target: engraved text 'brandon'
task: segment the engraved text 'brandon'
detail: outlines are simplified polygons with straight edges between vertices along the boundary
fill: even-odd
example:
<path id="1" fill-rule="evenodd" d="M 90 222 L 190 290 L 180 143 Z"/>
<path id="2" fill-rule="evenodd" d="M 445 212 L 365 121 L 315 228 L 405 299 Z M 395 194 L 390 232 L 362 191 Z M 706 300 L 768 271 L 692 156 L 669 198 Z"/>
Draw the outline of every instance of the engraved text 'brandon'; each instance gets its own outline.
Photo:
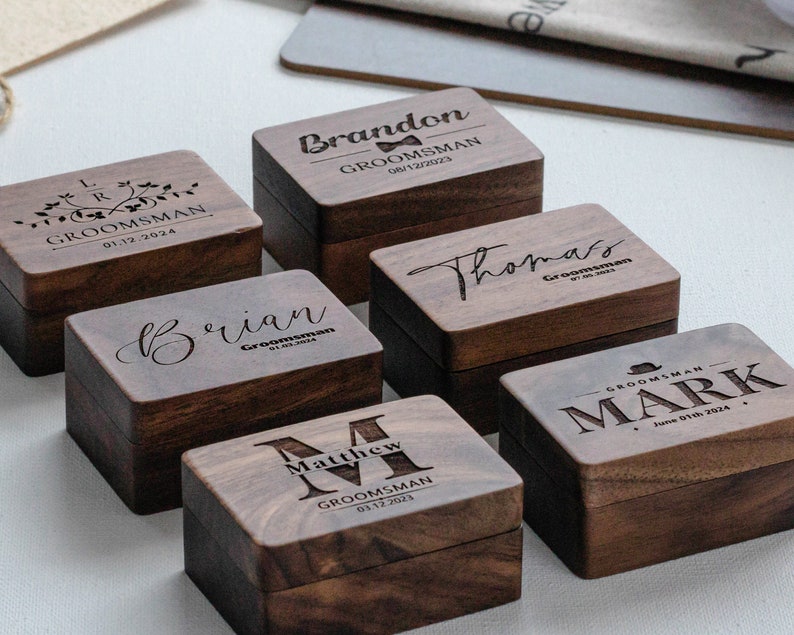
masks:
<path id="1" fill-rule="evenodd" d="M 193 354 L 199 337 L 213 335 L 220 338 L 224 344 L 237 344 L 246 336 L 270 328 L 280 332 L 286 331 L 297 323 L 306 322 L 312 325 L 316 325 L 323 321 L 327 307 L 315 311 L 305 306 L 280 315 L 267 314 L 260 318 L 252 319 L 246 316 L 241 321 L 230 324 L 222 324 L 206 323 L 198 334 L 185 332 L 178 319 L 169 319 L 156 326 L 154 322 L 148 322 L 141 329 L 136 339 L 118 349 L 115 356 L 118 361 L 126 364 L 149 360 L 157 365 L 168 366 L 183 362 Z"/>
<path id="2" fill-rule="evenodd" d="M 299 140 L 301 151 L 305 154 L 319 154 L 331 148 L 338 148 L 340 142 L 345 141 L 350 144 L 354 144 L 419 130 L 466 119 L 470 115 L 468 111 L 464 113 L 459 110 L 453 110 L 436 115 L 425 115 L 417 119 L 413 113 L 408 113 L 405 118 L 396 124 L 382 124 L 369 129 L 356 130 L 344 133 L 332 135 L 324 140 L 319 134 L 313 133 L 301 136 Z"/>
<path id="3" fill-rule="evenodd" d="M 540 264 L 556 261 L 575 260 L 581 261 L 592 257 L 609 258 L 614 248 L 624 242 L 624 238 L 614 243 L 607 243 L 601 238 L 582 250 L 578 247 L 569 248 L 560 254 L 552 256 L 537 255 L 530 253 L 517 261 L 500 262 L 493 270 L 488 268 L 495 259 L 491 255 L 495 250 L 509 247 L 507 243 L 486 247 L 480 247 L 470 252 L 450 258 L 441 262 L 416 268 L 406 274 L 411 276 L 423 273 L 436 268 L 447 268 L 454 273 L 461 301 L 467 301 L 467 282 L 473 278 L 475 285 L 481 285 L 486 279 L 516 274 L 520 269 L 525 268 L 533 273 Z"/>

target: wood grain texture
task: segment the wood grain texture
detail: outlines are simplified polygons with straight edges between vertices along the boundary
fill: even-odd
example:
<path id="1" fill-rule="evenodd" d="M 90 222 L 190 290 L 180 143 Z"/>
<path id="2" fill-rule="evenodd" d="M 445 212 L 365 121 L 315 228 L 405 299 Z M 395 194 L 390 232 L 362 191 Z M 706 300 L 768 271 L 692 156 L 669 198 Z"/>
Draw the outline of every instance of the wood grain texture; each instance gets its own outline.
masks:
<path id="1" fill-rule="evenodd" d="M 261 274 L 261 221 L 229 187 L 193 152 L 179 151 L 7 186 L 0 188 L 0 280 L 5 287 L 0 298 L 16 332 L 26 334 L 25 346 L 10 344 L 7 349 L 26 373 L 37 375 L 63 370 L 63 320 L 68 314 L 142 298 L 244 278 Z"/>
<path id="2" fill-rule="evenodd" d="M 422 238 L 538 213 L 542 210 L 542 196 L 469 213 L 335 243 L 320 243 L 271 195 L 259 181 L 254 178 L 254 208 L 263 220 L 263 234 L 265 250 L 285 269 L 300 268 L 312 271 L 345 305 L 366 301 L 369 295 L 369 254 L 374 250 Z"/>
<path id="3" fill-rule="evenodd" d="M 701 128 L 784 139 L 794 139 L 794 104 L 790 84 L 692 65 L 577 44 L 545 37 L 529 38 L 523 34 L 431 17 L 334 2 L 315 2 L 281 51 L 281 63 L 292 70 L 433 90 L 453 85 L 471 86 L 488 98 Z"/>
<path id="4" fill-rule="evenodd" d="M 255 587 L 268 591 L 277 591 L 340 576 L 512 531 L 521 524 L 521 481 L 503 460 L 443 401 L 430 395 L 361 409 L 192 450 L 183 456 L 183 501 Z"/>
<path id="5" fill-rule="evenodd" d="M 337 577 L 277 592 L 262 592 L 247 579 L 189 509 L 183 510 L 185 545 L 185 571 L 237 633 L 248 635 L 275 634 L 325 635 L 329 633 L 354 633 L 381 634 L 399 632 L 497 606 L 518 599 L 521 594 L 522 527 L 506 533 Z"/>
<path id="6" fill-rule="evenodd" d="M 456 88 L 263 129 L 253 134 L 253 169 L 255 178 L 321 243 L 340 242 L 542 196 L 543 178 L 543 154 L 472 89 Z"/>
<path id="7" fill-rule="evenodd" d="M 151 443 L 131 443 L 83 385 L 70 374 L 66 374 L 66 430 L 125 504 L 136 514 L 151 514 L 182 506 L 180 460 L 183 453 L 189 449 L 335 412 L 347 411 L 359 407 L 380 402 L 382 396 L 377 388 L 365 396 L 358 391 L 335 390 L 299 405 L 290 410 L 268 413 L 250 420 L 226 420 L 220 427 L 217 420 L 208 425 L 206 421 L 197 421 L 191 434 Z"/>
<path id="8" fill-rule="evenodd" d="M 501 379 L 503 387 L 501 426 L 509 430 L 559 486 L 588 507 L 598 507 L 753 470 L 794 459 L 794 370 L 745 327 L 728 323 L 509 373 Z"/>
<path id="9" fill-rule="evenodd" d="M 23 372 L 29 376 L 40 376 L 62 371 L 64 362 L 63 345 L 63 325 L 68 312 L 43 313 L 29 311 L 22 307 L 4 286 L 0 283 L 0 345 Z"/>
<path id="10" fill-rule="evenodd" d="M 186 449 L 382 401 L 381 346 L 365 327 L 308 272 L 294 271 L 219 285 L 70 316 L 66 332 L 67 429 L 125 502 L 137 513 L 148 513 L 180 505 L 179 457 Z M 304 303 L 314 311 L 314 324 L 306 325 Z M 275 328 L 277 318 L 282 331 Z"/>
<path id="11" fill-rule="evenodd" d="M 521 475 L 524 482 L 524 517 L 527 523 L 573 572 L 584 578 L 599 578 L 789 529 L 794 525 L 794 461 L 789 461 L 599 507 L 588 507 L 557 485 L 507 429 L 500 429 L 499 452 Z"/>
<path id="12" fill-rule="evenodd" d="M 586 204 L 381 249 L 371 254 L 371 297 L 439 365 L 451 371 L 458 371 L 673 320 L 678 316 L 680 277 L 677 271 L 602 207 Z"/>
<path id="13" fill-rule="evenodd" d="M 309 272 L 294 270 L 163 296 L 69 316 L 66 333 L 67 373 L 72 373 L 86 386 L 91 386 L 95 398 L 132 443 L 142 443 L 193 435 L 196 420 L 223 426 L 228 420 L 248 420 L 269 412 L 286 412 L 329 397 L 343 385 L 350 394 L 371 396 L 380 392 L 381 345 L 357 319 Z"/>
<path id="14" fill-rule="evenodd" d="M 369 302 L 369 328 L 384 346 L 384 379 L 395 392 L 403 398 L 423 394 L 434 394 L 445 400 L 479 433 L 483 435 L 498 432 L 498 402 L 499 380 L 502 375 L 524 368 L 670 334 L 677 332 L 677 320 L 670 321 L 538 353 L 505 360 L 463 371 L 451 372 L 440 367 L 374 302 Z"/>
<path id="15" fill-rule="evenodd" d="M 229 269 L 258 262 L 260 220 L 196 153 L 186 151 L 167 153 L 7 186 L 0 188 L 0 278 L 21 305 L 28 309 L 50 311 L 53 307 L 77 309 L 140 297 L 145 287 L 168 290 L 196 286 L 182 279 L 220 281 L 216 268 Z M 104 244 L 115 239 L 116 244 L 106 248 Z M 196 258 L 196 251 L 202 251 L 203 259 Z M 153 232 L 158 236 L 142 238 Z"/>

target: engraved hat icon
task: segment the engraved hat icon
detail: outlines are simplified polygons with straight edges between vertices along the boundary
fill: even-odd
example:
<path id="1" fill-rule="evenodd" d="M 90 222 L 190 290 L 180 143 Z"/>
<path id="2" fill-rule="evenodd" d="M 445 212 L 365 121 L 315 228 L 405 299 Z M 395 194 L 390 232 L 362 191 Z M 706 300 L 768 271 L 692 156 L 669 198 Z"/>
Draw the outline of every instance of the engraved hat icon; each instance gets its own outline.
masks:
<path id="1" fill-rule="evenodd" d="M 650 362 L 643 363 L 631 366 L 627 374 L 632 375 L 637 375 L 644 374 L 656 371 L 662 368 L 660 365 L 656 365 Z"/>

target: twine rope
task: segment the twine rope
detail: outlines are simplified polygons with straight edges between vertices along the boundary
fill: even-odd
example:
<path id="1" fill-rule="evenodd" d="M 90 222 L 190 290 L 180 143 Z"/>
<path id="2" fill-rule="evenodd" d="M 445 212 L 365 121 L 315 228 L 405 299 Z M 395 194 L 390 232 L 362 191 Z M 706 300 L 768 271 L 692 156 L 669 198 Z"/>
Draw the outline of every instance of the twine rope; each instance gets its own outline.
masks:
<path id="1" fill-rule="evenodd" d="M 0 113 L 0 127 L 10 119 L 14 105 L 14 98 L 12 89 L 4 77 L 0 74 L 0 88 L 3 96 Z"/>

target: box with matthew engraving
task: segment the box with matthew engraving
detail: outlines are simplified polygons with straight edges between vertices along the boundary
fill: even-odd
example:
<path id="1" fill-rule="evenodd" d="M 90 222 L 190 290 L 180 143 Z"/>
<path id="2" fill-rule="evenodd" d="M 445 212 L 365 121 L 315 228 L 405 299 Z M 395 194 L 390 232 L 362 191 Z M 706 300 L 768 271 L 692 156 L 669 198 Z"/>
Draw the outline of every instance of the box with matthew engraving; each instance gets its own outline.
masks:
<path id="1" fill-rule="evenodd" d="M 40 375 L 63 371 L 63 322 L 69 314 L 133 300 L 259 275 L 261 271 L 261 220 L 195 152 L 177 151 L 0 187 L 0 344 L 25 374 Z"/>
<path id="2" fill-rule="evenodd" d="M 263 219 L 265 249 L 285 268 L 300 267 L 314 272 L 346 305 L 368 299 L 368 254 L 375 249 L 433 235 L 540 212 L 543 186 L 543 154 L 476 92 L 467 88 L 456 88 L 262 129 L 253 134 L 254 209 Z"/>
<path id="3" fill-rule="evenodd" d="M 66 322 L 66 425 L 69 433 L 126 504 L 137 513 L 149 513 L 180 506 L 180 456 L 186 449 L 310 418 L 381 402 L 381 346 L 362 324 L 310 272 L 294 270 L 109 307 L 70 316 Z"/>
<path id="4" fill-rule="evenodd" d="M 794 370 L 748 329 L 736 324 L 726 324 L 682 333 L 518 371 L 502 377 L 499 451 L 525 480 L 525 520 L 575 573 L 586 578 L 604 576 L 791 528 L 794 466 Z"/>
<path id="5" fill-rule="evenodd" d="M 496 432 L 498 381 L 502 374 L 524 367 L 675 332 L 677 328 L 680 277 L 676 270 L 601 206 L 586 204 L 426 239 L 376 251 L 371 256 L 372 287 L 369 325 L 384 347 L 384 373 L 386 381 L 401 397 L 431 392 L 443 398 L 482 434 Z"/>
<path id="6" fill-rule="evenodd" d="M 185 570 L 237 633 L 323 635 L 330 633 L 393 633 L 503 604 L 520 598 L 522 557 L 521 478 L 446 404 L 435 396 L 421 396 L 309 421 L 188 451 L 183 458 Z"/>

